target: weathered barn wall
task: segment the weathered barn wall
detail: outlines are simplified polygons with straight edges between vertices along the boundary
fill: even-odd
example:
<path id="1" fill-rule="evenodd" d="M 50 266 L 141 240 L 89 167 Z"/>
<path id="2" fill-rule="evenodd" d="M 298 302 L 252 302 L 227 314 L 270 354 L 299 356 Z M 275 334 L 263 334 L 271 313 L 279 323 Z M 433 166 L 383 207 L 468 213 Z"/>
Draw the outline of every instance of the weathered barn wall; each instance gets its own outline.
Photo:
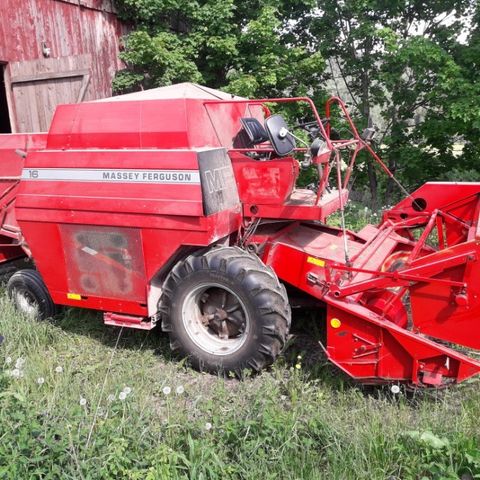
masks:
<path id="1" fill-rule="evenodd" d="M 58 0 L 61 1 L 77 5 L 81 5 L 81 6 L 104 11 L 114 13 L 115 11 L 112 0 Z"/>
<path id="2" fill-rule="evenodd" d="M 0 63 L 5 64 L 5 80 L 12 130 L 20 132 L 44 130 L 48 127 L 57 104 L 107 97 L 111 95 L 111 83 L 116 71 L 122 66 L 118 57 L 120 38 L 126 31 L 115 15 L 112 0 L 1 0 L 0 23 Z"/>

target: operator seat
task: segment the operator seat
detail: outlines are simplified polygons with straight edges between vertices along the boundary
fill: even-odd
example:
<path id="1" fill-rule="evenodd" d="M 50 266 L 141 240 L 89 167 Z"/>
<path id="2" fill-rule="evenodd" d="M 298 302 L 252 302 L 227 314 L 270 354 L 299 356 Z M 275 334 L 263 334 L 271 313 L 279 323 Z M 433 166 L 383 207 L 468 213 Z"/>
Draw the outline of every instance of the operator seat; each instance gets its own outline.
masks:
<path id="1" fill-rule="evenodd" d="M 241 117 L 240 122 L 243 127 L 234 139 L 233 146 L 235 148 L 252 148 L 256 145 L 263 143 L 269 140 L 268 134 L 263 126 L 258 119 L 251 117 Z"/>

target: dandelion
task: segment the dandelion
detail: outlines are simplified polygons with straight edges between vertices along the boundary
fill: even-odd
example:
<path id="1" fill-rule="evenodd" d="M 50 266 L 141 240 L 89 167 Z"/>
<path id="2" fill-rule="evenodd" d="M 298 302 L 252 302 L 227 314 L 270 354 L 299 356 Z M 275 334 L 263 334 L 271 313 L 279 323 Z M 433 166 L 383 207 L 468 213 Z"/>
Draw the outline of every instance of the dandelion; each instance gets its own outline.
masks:
<path id="1" fill-rule="evenodd" d="M 15 378 L 19 378 L 21 377 L 21 373 L 20 369 L 16 368 L 11 371 L 11 376 Z"/>
<path id="2" fill-rule="evenodd" d="M 183 394 L 184 392 L 184 387 L 180 385 L 181 386 L 177 386 L 176 390 L 176 394 L 179 395 Z"/>
<path id="3" fill-rule="evenodd" d="M 56 374 L 57 373 L 61 373 L 63 372 L 63 368 L 61 366 L 57 366 L 55 369 Z"/>
<path id="4" fill-rule="evenodd" d="M 127 395 L 129 395 L 132 391 L 133 390 L 129 387 L 125 387 L 123 390 L 123 392 Z"/>
<path id="5" fill-rule="evenodd" d="M 7 364 L 11 364 L 12 362 L 12 357 L 8 356 L 7 358 L 6 356 L 5 363 Z"/>
<path id="6" fill-rule="evenodd" d="M 171 393 L 171 388 L 169 386 L 165 386 L 162 391 L 163 391 L 163 394 L 167 396 Z"/>
<path id="7" fill-rule="evenodd" d="M 212 424 L 210 422 L 206 422 L 205 425 L 205 429 L 208 431 L 212 429 Z"/>
<path id="8" fill-rule="evenodd" d="M 301 364 L 299 363 L 298 362 L 295 366 L 296 369 L 299 370 L 301 369 Z"/>
<path id="9" fill-rule="evenodd" d="M 25 363 L 25 359 L 21 358 L 18 358 L 15 364 L 15 368 L 18 369 L 22 369 Z"/>
<path id="10" fill-rule="evenodd" d="M 85 406 L 87 404 L 87 400 L 85 398 L 81 397 L 79 403 L 81 406 Z"/>
<path id="11" fill-rule="evenodd" d="M 45 380 L 43 377 L 39 377 L 38 379 L 37 377 L 37 384 L 40 385 L 44 384 Z"/>
<path id="12" fill-rule="evenodd" d="M 127 395 L 123 390 L 122 392 L 120 392 L 119 396 L 119 400 L 124 401 L 126 399 Z"/>
<path id="13" fill-rule="evenodd" d="M 287 398 L 287 396 L 285 395 L 281 395 L 280 397 L 281 401 L 285 401 Z"/>
<path id="14" fill-rule="evenodd" d="M 297 361 L 298 359 L 299 361 L 302 360 L 302 356 L 300 355 L 298 355 L 297 357 Z"/>
<path id="15" fill-rule="evenodd" d="M 391 391 L 393 394 L 397 394 L 400 393 L 400 387 L 397 385 L 392 385 L 391 387 Z"/>

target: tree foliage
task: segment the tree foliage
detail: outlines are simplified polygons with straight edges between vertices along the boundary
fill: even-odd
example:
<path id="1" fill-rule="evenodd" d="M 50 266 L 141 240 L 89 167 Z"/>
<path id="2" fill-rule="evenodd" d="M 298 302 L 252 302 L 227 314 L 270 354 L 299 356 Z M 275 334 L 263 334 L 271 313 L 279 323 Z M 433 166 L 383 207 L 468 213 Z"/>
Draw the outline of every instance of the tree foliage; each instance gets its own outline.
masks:
<path id="1" fill-rule="evenodd" d="M 322 0 L 320 13 L 300 24 L 299 29 L 311 37 L 317 48 L 333 64 L 346 86 L 360 120 L 365 122 L 371 113 L 372 106 L 379 106 L 382 129 L 378 138 L 379 147 L 391 170 L 412 190 L 428 179 L 440 179 L 449 169 L 449 165 L 463 163 L 468 166 L 468 158 L 456 159 L 454 148 L 463 132 L 463 127 L 458 121 L 458 104 L 472 86 L 465 78 L 456 54 L 468 48 L 458 42 L 466 22 L 466 16 L 473 5 L 469 0 L 446 1 L 397 0 L 390 2 L 379 0 L 351 0 L 347 1 Z M 375 207 L 379 188 L 376 171 L 370 163 L 368 170 L 368 184 Z M 387 182 L 379 187 L 385 192 L 384 203 L 391 203 L 394 184 Z M 471 113 L 464 110 L 465 118 L 470 123 Z"/>
<path id="2" fill-rule="evenodd" d="M 325 65 L 322 55 L 302 43 L 296 43 L 289 33 L 288 24 L 300 14 L 311 9 L 314 3 L 307 1 L 289 2 L 269 2 L 221 0 L 189 0 L 185 1 L 163 0 L 116 0 L 121 17 L 135 25 L 135 31 L 127 37 L 122 58 L 129 67 L 115 79 L 115 89 L 120 91 L 164 85 L 185 81 L 201 82 L 215 88 L 223 88 L 234 93 L 246 96 L 272 96 L 288 94 L 301 95 L 308 93 L 314 96 L 322 90 L 322 75 Z"/>
<path id="3" fill-rule="evenodd" d="M 480 61 L 480 9 L 474 0 L 339 0 L 265 0 L 117 0 L 120 16 L 134 25 L 134 30 L 126 39 L 122 57 L 128 67 L 116 77 L 114 86 L 117 91 L 127 91 L 187 81 L 194 81 L 249 97 L 308 95 L 318 102 L 324 99 L 326 90 L 335 90 L 327 80 L 333 76 L 341 94 L 351 103 L 356 120 L 365 125 L 372 114 L 380 120 L 381 130 L 377 136 L 378 148 L 391 169 L 407 188 L 413 189 L 428 179 L 448 179 L 453 174 L 468 177 L 476 168 L 476 160 L 480 152 L 480 117 L 478 69 Z M 355 188 L 367 187 L 374 208 L 379 203 L 390 203 L 395 197 L 394 184 L 378 178 L 373 164 L 369 163 L 365 173 L 357 177 Z"/>

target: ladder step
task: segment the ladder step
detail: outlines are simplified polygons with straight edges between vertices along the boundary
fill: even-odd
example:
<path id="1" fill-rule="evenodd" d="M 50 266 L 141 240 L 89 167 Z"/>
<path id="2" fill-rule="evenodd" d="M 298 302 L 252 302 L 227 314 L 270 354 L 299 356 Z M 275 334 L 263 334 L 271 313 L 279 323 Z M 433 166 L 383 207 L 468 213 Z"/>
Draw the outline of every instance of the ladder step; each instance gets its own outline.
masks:
<path id="1" fill-rule="evenodd" d="M 153 329 L 157 325 L 151 319 L 147 317 L 143 317 L 127 315 L 109 312 L 104 312 L 104 324 L 113 326 L 122 327 L 132 328 L 144 330 L 149 330 Z"/>

